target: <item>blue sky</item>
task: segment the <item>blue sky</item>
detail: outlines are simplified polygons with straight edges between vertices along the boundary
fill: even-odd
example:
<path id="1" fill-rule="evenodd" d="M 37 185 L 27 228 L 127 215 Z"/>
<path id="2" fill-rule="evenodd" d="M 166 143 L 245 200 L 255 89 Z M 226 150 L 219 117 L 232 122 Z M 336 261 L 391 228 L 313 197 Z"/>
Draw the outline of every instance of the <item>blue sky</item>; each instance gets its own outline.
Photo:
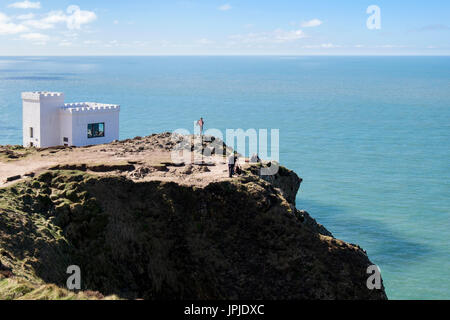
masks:
<path id="1" fill-rule="evenodd" d="M 291 0 L 159 0 L 129 0 L 125 1 L 85 0 L 24 0 L 0 0 L 0 55 L 450 55 L 450 1 L 438 0 L 419 1 L 415 0 L 317 0 L 313 1 Z M 381 29 L 367 29 L 366 22 L 370 15 L 366 11 L 371 4 L 380 7 Z"/>

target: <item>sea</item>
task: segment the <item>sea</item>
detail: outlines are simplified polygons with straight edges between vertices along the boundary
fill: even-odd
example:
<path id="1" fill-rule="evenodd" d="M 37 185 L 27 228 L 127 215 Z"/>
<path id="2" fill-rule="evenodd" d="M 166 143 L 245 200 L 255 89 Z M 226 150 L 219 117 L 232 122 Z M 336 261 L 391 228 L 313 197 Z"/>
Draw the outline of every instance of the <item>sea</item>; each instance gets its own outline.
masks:
<path id="1" fill-rule="evenodd" d="M 201 117 L 205 119 L 205 129 L 279 129 L 279 159 L 282 164 L 298 173 L 303 180 L 297 199 L 297 207 L 307 211 L 338 238 L 359 245 L 366 250 L 372 262 L 380 268 L 389 299 L 450 299 L 450 57 L 397 56 L 393 57 L 265 56 L 153 56 L 149 57 L 0 57 L 0 144 L 22 144 L 21 91 L 60 91 L 65 93 L 67 102 L 94 101 L 121 105 L 120 132 L 121 139 L 184 128 L 193 132 L 193 122 Z"/>

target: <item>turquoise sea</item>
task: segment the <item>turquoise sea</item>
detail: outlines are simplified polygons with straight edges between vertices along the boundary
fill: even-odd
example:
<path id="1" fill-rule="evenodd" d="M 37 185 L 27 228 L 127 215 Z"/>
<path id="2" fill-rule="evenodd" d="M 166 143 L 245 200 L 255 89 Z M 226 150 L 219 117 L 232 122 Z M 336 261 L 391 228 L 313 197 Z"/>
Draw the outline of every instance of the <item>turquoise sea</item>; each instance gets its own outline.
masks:
<path id="1" fill-rule="evenodd" d="M 361 245 L 381 269 L 388 295 L 392 299 L 450 299 L 450 57 L 277 57 L 0 57 L 0 144 L 21 144 L 21 91 L 65 91 L 67 102 L 94 101 L 121 104 L 121 139 L 181 128 L 192 130 L 192 122 L 203 115 L 207 128 L 243 128 L 280 128 L 280 161 L 298 173 L 304 180 L 297 202 L 298 208 L 307 210 L 340 239 Z"/>

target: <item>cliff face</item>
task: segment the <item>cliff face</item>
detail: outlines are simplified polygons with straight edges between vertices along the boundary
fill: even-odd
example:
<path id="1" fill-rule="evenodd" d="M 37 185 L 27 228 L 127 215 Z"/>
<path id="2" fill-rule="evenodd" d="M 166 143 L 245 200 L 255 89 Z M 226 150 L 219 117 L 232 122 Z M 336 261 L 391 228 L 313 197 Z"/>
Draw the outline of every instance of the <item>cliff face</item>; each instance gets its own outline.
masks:
<path id="1" fill-rule="evenodd" d="M 66 269 L 69 265 L 79 265 L 82 273 L 82 289 L 96 291 L 88 296 L 102 297 L 112 295 L 122 298 L 167 299 L 386 299 L 384 289 L 370 291 L 366 286 L 368 266 L 372 264 L 365 253 L 359 248 L 336 239 L 305 212 L 296 210 L 294 202 L 301 180 L 295 173 L 284 168 L 275 176 L 263 179 L 257 175 L 258 166 L 248 166 L 239 178 L 213 182 L 204 187 L 161 181 L 149 181 L 137 182 L 118 174 L 100 175 L 74 170 L 53 170 L 6 188 L 0 189 L 0 281 L 23 280 L 38 286 L 51 284 L 63 287 L 67 278 Z"/>

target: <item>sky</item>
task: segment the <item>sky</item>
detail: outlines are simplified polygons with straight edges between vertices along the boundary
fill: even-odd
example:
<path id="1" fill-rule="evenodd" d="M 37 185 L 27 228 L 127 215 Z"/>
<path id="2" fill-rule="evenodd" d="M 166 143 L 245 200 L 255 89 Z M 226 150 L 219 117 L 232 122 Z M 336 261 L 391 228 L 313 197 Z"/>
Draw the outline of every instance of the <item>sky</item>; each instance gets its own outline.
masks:
<path id="1" fill-rule="evenodd" d="M 450 55 L 450 1 L 444 0 L 308 0 L 155 0 L 40 0 L 0 0 L 0 56 L 32 55 L 37 56 L 67 55 L 71 56 L 84 55 Z"/>

